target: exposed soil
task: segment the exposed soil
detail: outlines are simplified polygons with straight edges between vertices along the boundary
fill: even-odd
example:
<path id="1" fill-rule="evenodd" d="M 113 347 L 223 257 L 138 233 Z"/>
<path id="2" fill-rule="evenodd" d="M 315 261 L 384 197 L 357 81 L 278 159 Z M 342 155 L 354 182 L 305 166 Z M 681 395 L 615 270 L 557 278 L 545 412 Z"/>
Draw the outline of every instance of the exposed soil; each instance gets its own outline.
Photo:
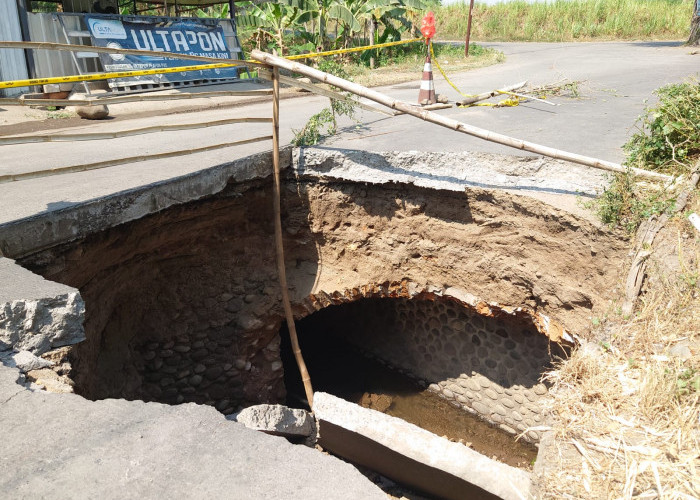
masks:
<path id="1" fill-rule="evenodd" d="M 276 343 L 282 317 L 273 244 L 271 186 L 267 180 L 232 186 L 217 197 L 179 206 L 22 259 L 22 264 L 50 279 L 77 287 L 86 303 L 86 341 L 74 348 L 72 376 L 80 393 L 92 398 L 126 398 L 174 402 L 202 402 L 236 410 L 237 406 L 284 400 L 284 390 Z M 425 189 L 407 185 L 322 184 L 316 179 L 288 179 L 283 194 L 283 222 L 286 258 L 293 307 L 299 319 L 327 306 L 372 297 L 411 297 L 412 293 L 438 294 L 450 288 L 486 301 L 537 312 L 577 334 L 586 334 L 591 316 L 608 309 L 626 247 L 614 234 L 536 200 L 500 192 L 472 189 L 463 193 Z M 194 391 L 202 341 L 208 351 L 201 354 L 212 388 L 201 401 L 201 385 Z M 171 344 L 183 350 L 172 354 Z M 222 375 L 215 365 L 227 366 Z"/>

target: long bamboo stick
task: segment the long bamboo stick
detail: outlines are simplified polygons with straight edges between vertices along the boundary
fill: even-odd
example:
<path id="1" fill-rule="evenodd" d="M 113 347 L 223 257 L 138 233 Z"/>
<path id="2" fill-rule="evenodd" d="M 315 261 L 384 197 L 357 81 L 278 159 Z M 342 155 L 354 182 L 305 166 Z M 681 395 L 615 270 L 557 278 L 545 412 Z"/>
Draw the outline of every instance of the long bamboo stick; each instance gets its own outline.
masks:
<path id="1" fill-rule="evenodd" d="M 177 100 L 188 100 L 217 97 L 240 96 L 252 97 L 259 96 L 266 96 L 271 94 L 271 90 L 265 89 L 260 90 L 238 91 L 222 91 L 176 94 L 146 95 L 127 95 L 121 96 L 70 100 L 66 99 L 16 98 L 0 98 L 0 105 L 37 106 L 93 106 L 139 102 L 145 102 Z"/>
<path id="2" fill-rule="evenodd" d="M 269 140 L 273 138 L 270 136 L 258 137 L 196 148 L 155 154 L 113 159 L 94 163 L 67 166 L 13 174 L 12 173 L 0 175 L 0 184 L 3 183 L 70 173 L 79 172 L 98 169 L 143 161 L 162 159 L 204 152 L 240 145 Z"/>
<path id="3" fill-rule="evenodd" d="M 313 408 L 313 391 L 309 374 L 302 355 L 295 326 L 294 318 L 289 297 L 283 246 L 281 218 L 281 191 L 279 145 L 279 69 L 275 67 L 272 71 L 273 95 L 273 133 L 272 137 L 273 147 L 273 171 L 274 175 L 273 194 L 274 221 L 276 257 L 284 311 L 293 351 L 301 376 L 309 406 Z"/>
<path id="4" fill-rule="evenodd" d="M 272 118 L 262 117 L 245 117 L 239 118 L 221 120 L 210 122 L 191 123 L 166 125 L 159 125 L 113 132 L 108 132 L 69 134 L 43 135 L 22 136 L 0 137 L 0 145 L 10 145 L 34 143 L 59 142 L 89 141 L 96 140 L 106 140 L 153 133 L 164 132 L 188 130 L 215 127 L 239 123 L 268 123 L 272 122 Z"/>
<path id="5" fill-rule="evenodd" d="M 340 93 L 321 87 L 317 84 L 301 82 L 293 78 L 279 75 L 279 82 L 292 86 L 296 86 L 322 96 L 350 103 L 368 111 L 379 113 L 390 116 L 394 116 L 396 114 L 383 109 L 377 108 L 367 105 Z M 260 78 L 272 81 L 272 72 L 261 68 L 258 72 Z"/>
<path id="6" fill-rule="evenodd" d="M 622 165 L 586 156 L 568 152 L 511 137 L 464 123 L 408 104 L 357 84 L 293 61 L 289 61 L 258 50 L 253 50 L 251 54 L 254 59 L 264 62 L 273 66 L 295 72 L 337 87 L 391 108 L 399 110 L 426 121 L 466 134 L 510 147 L 603 170 L 622 173 L 628 171 Z M 665 181 L 672 180 L 671 176 L 634 168 L 631 169 L 635 174 L 648 179 Z"/>
<path id="7" fill-rule="evenodd" d="M 507 86 L 500 89 L 482 93 L 474 96 L 470 97 L 464 99 L 457 104 L 461 105 L 467 105 L 471 104 L 494 97 L 503 93 L 513 91 L 523 87 L 527 84 L 527 80 L 519 83 L 512 85 Z"/>

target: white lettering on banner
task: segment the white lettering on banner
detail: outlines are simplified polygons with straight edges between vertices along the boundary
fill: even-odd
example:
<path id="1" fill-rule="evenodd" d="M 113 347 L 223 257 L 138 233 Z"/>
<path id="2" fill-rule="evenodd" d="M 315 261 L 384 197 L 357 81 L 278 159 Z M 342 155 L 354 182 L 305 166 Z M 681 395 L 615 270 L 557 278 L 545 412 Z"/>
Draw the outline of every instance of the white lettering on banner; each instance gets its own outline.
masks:
<path id="1" fill-rule="evenodd" d="M 196 32 L 188 30 L 183 32 L 178 30 L 169 31 L 163 30 L 139 30 L 131 29 L 131 37 L 136 49 L 140 50 L 159 51 L 173 51 L 186 53 L 190 53 L 198 48 L 200 49 L 199 55 L 211 56 L 223 58 L 228 58 L 230 57 L 226 50 L 225 40 L 222 33 L 216 33 Z"/>
<path id="2" fill-rule="evenodd" d="M 225 42 L 223 38 L 223 33 L 213 32 L 215 33 L 210 33 L 211 41 L 213 46 L 213 50 L 218 51 L 226 51 L 226 47 Z"/>
<path id="3" fill-rule="evenodd" d="M 173 31 L 171 34 L 174 45 L 174 51 L 190 52 L 190 47 L 185 38 L 184 34 L 180 31 Z"/>
<path id="4" fill-rule="evenodd" d="M 148 43 L 147 35 L 143 30 L 139 30 L 141 37 L 143 41 L 143 45 L 140 44 L 138 38 L 136 30 L 131 31 L 132 38 L 134 42 L 135 48 L 138 50 L 151 50 Z"/>
<path id="5" fill-rule="evenodd" d="M 154 39 L 153 32 L 149 30 L 148 32 L 147 30 L 148 39 L 150 40 L 151 48 L 150 50 L 159 51 L 163 51 L 163 47 L 158 46 Z"/>
<path id="6" fill-rule="evenodd" d="M 165 51 L 171 52 L 170 44 L 168 42 L 167 36 L 165 35 L 168 35 L 168 31 L 162 30 L 156 30 L 155 33 L 160 36 L 163 43 L 165 47 Z M 173 38 L 175 33 L 174 31 L 173 36 Z"/>
<path id="7" fill-rule="evenodd" d="M 209 38 L 206 33 L 198 33 L 198 38 L 200 47 L 204 50 L 207 51 L 211 51 L 212 49 L 212 45 Z"/>

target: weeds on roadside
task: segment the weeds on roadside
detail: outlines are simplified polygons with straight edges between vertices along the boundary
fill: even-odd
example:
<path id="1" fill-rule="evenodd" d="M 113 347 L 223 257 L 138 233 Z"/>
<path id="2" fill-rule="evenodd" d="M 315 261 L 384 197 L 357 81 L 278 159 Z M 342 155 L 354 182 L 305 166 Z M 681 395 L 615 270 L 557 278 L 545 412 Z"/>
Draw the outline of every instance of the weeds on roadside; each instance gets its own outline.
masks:
<path id="1" fill-rule="evenodd" d="M 690 80 L 686 82 L 662 87 L 655 91 L 660 101 L 654 106 L 648 107 L 638 119 L 638 130 L 624 146 L 629 155 L 627 164 L 670 173 L 675 175 L 688 172 L 692 161 L 700 155 L 700 81 Z"/>
<path id="2" fill-rule="evenodd" d="M 329 107 L 323 109 L 311 117 L 301 130 L 293 130 L 294 136 L 291 142 L 296 146 L 308 146 L 317 144 L 324 136 L 334 135 L 337 131 L 337 117 L 344 116 L 354 119 L 356 107 L 353 102 L 331 99 Z M 342 65 L 331 59 L 323 59 L 319 65 L 321 71 L 328 72 L 345 79 L 350 79 Z M 344 93 L 347 97 L 351 97 L 351 93 Z M 333 86 L 333 90 L 339 90 Z"/>
<path id="3" fill-rule="evenodd" d="M 616 173 L 610 176 L 610 183 L 596 199 L 584 203 L 584 207 L 594 210 L 602 222 L 611 227 L 620 227 L 629 233 L 633 233 L 644 220 L 654 215 L 658 215 L 672 207 L 675 200 L 671 193 L 664 189 L 660 190 L 646 188 L 636 180 L 636 176 L 629 169 L 623 173 Z"/>

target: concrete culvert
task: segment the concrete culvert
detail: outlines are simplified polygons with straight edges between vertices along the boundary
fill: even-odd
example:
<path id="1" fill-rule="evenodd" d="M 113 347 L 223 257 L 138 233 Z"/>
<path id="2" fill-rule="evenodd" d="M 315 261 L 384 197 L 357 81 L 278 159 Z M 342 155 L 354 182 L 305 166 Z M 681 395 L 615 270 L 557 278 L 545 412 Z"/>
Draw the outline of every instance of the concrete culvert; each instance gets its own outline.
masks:
<path id="1" fill-rule="evenodd" d="M 522 433 L 523 454 L 513 457 L 513 465 L 528 466 L 546 420 L 543 399 L 548 392 L 540 377 L 575 341 L 575 334 L 589 329 L 591 315 L 608 307 L 625 246 L 612 234 L 590 222 L 535 199 L 495 189 L 438 184 L 438 188 L 375 178 L 349 179 L 349 162 L 361 162 L 362 156 L 317 153 L 297 157 L 284 182 L 282 210 L 286 264 L 292 305 L 315 386 L 378 409 L 386 403 L 382 389 L 360 383 L 379 364 L 401 377 L 396 392 L 405 395 L 425 389 L 461 413 L 473 415 L 504 433 L 507 443 Z M 93 220 L 67 212 L 61 216 L 91 222 L 76 229 L 75 222 L 42 226 L 67 235 L 48 241 L 43 230 L 41 247 L 21 248 L 8 239 L 0 242 L 5 253 L 41 276 L 77 288 L 85 303 L 85 341 L 68 348 L 57 364 L 75 385 L 75 391 L 89 399 L 119 398 L 176 404 L 190 402 L 211 405 L 226 415 L 258 403 L 283 403 L 301 393 L 295 386 L 294 365 L 288 360 L 273 241 L 272 189 L 266 164 L 255 173 L 209 192 L 197 185 L 197 195 L 175 204 L 183 189 L 167 197 L 144 192 L 148 212 L 139 218 L 120 217 L 128 212 L 131 201 L 113 199 L 108 221 Z M 329 352 L 359 351 L 360 369 L 337 362 L 348 387 L 332 386 L 333 374 L 322 365 L 333 360 Z M 395 161 L 397 156 L 373 154 L 370 168 Z M 438 427 L 433 430 L 461 442 L 475 441 L 465 436 L 452 436 Z M 531 168 L 530 160 L 516 159 L 517 168 Z M 486 164 L 495 165 L 499 157 L 491 154 Z M 334 178 L 334 165 L 344 174 Z"/>
<path id="2" fill-rule="evenodd" d="M 453 299 L 424 300 L 399 298 L 395 299 L 364 299 L 342 305 L 328 307 L 298 322 L 297 329 L 305 359 L 314 378 L 316 390 L 332 393 L 374 409 L 398 416 L 441 435 L 471 443 L 476 447 L 482 446 L 489 455 L 502 455 L 504 460 L 514 465 L 528 466 L 534 455 L 513 453 L 513 440 L 500 440 L 493 432 L 475 422 L 473 432 L 467 419 L 449 425 L 444 419 L 455 420 L 460 415 L 449 411 L 451 407 L 467 412 L 510 434 L 523 434 L 522 440 L 533 444 L 540 440 L 540 429 L 545 425 L 543 400 L 548 390 L 541 377 L 550 368 L 553 355 L 565 355 L 565 347 L 552 343 L 537 331 L 530 318 L 488 317 Z M 299 385 L 300 378 L 290 350 L 285 327 L 281 335 L 288 401 L 293 406 L 303 395 Z M 441 405 L 428 396 L 425 405 L 409 396 L 426 389 L 451 403 Z"/>

